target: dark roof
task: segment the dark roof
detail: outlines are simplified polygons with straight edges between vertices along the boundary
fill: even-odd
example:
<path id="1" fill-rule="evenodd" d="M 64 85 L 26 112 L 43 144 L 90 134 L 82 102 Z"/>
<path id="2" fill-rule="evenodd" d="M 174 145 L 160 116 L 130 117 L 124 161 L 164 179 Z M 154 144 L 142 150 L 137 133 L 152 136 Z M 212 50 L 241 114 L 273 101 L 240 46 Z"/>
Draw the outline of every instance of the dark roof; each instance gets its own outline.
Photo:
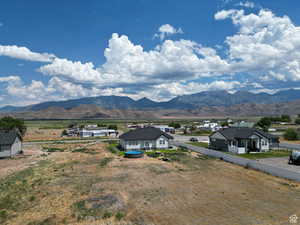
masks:
<path id="1" fill-rule="evenodd" d="M 125 140 L 155 140 L 161 136 L 163 135 L 164 136 L 169 139 L 173 139 L 173 137 L 157 128 L 149 127 L 145 127 L 147 128 L 140 128 L 133 130 L 132 130 L 121 135 L 120 136 L 119 138 Z"/>
<path id="2" fill-rule="evenodd" d="M 276 136 L 265 132 L 254 128 L 236 127 L 232 127 L 230 128 L 222 129 L 218 131 L 217 131 L 214 133 L 218 132 L 222 134 L 225 138 L 229 140 L 238 139 L 246 139 L 250 137 L 251 135 L 256 134 L 263 136 L 268 139 L 277 139 L 278 137 Z"/>
<path id="3" fill-rule="evenodd" d="M 16 138 L 17 137 L 19 137 L 22 141 L 22 138 L 19 132 L 15 130 L 9 130 L 11 131 L 4 130 L 0 130 L 0 145 L 12 145 L 14 142 Z"/>

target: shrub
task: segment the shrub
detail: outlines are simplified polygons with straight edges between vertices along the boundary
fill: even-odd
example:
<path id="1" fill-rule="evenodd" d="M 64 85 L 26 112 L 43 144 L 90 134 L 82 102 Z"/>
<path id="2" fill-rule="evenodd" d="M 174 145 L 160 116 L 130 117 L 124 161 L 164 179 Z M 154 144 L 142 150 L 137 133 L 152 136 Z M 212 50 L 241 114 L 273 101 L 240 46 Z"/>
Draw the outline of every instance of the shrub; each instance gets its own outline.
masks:
<path id="1" fill-rule="evenodd" d="M 47 152 L 64 152 L 65 149 L 61 148 L 56 148 L 52 147 L 54 148 L 47 147 L 43 147 L 43 150 Z"/>
<path id="2" fill-rule="evenodd" d="M 102 159 L 101 159 L 100 163 L 100 167 L 104 167 L 114 159 L 111 157 L 107 157 Z"/>
<path id="3" fill-rule="evenodd" d="M 146 152 L 146 155 L 153 158 L 158 158 L 160 155 L 160 153 L 154 152 Z"/>
<path id="4" fill-rule="evenodd" d="M 115 216 L 118 221 L 119 219 L 119 221 L 124 218 L 125 214 L 122 212 L 118 212 Z"/>
<path id="5" fill-rule="evenodd" d="M 112 217 L 112 213 L 111 212 L 107 212 L 107 210 L 103 215 L 103 219 L 106 219 Z"/>
<path id="6" fill-rule="evenodd" d="M 6 211 L 5 210 L 1 210 L 0 213 L 0 222 L 3 221 L 4 222 L 8 217 L 8 215 Z"/>
<path id="7" fill-rule="evenodd" d="M 296 130 L 291 128 L 290 128 L 286 130 L 284 134 L 284 138 L 287 140 L 296 140 L 300 137 L 299 136 Z"/>

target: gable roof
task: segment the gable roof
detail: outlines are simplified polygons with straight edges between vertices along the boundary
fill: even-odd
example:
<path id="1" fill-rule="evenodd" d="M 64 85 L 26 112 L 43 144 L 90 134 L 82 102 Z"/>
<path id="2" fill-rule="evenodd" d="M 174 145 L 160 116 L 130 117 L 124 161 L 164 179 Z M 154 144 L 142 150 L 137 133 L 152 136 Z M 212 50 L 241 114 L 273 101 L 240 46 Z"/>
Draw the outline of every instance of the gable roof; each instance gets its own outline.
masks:
<path id="1" fill-rule="evenodd" d="M 145 128 L 140 128 L 133 130 L 132 130 L 121 135 L 120 136 L 119 138 L 125 140 L 155 140 L 161 136 L 163 135 L 164 136 L 169 139 L 173 139 L 173 137 L 157 128 L 151 127 L 147 127 Z"/>
<path id="2" fill-rule="evenodd" d="M 15 130 L 0 130 L 0 145 L 12 145 L 15 141 L 15 140 L 18 136 L 22 141 L 22 138 L 19 132 Z"/>
<path id="3" fill-rule="evenodd" d="M 229 140 L 238 139 L 246 139 L 255 134 L 258 135 L 262 136 L 268 139 L 275 139 L 279 138 L 273 135 L 262 131 L 254 128 L 236 127 L 232 127 L 230 128 L 222 129 L 218 131 L 214 132 L 216 133 L 218 132 L 222 134 L 225 138 Z"/>

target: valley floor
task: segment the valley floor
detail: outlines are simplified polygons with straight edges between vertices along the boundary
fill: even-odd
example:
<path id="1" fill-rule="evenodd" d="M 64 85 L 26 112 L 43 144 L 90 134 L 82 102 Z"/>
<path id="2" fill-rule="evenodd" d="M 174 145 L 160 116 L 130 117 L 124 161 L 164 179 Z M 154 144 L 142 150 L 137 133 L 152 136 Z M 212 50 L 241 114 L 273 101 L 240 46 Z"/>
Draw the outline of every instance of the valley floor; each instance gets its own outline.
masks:
<path id="1" fill-rule="evenodd" d="M 142 159 L 126 159 L 108 151 L 105 143 L 84 144 L 77 143 L 61 144 L 26 146 L 31 152 L 24 157 L 0 160 L 0 173 L 2 177 L 0 181 L 0 224 L 18 225 L 59 224 L 96 224 L 151 225 L 156 224 L 169 225 L 220 224 L 224 225 L 241 224 L 287 224 L 291 215 L 300 215 L 300 184 L 282 179 L 193 153 L 187 153 L 177 160 L 170 162 L 165 162 L 155 158 L 146 157 Z M 8 165 L 12 168 L 14 163 L 16 169 L 4 174 Z"/>

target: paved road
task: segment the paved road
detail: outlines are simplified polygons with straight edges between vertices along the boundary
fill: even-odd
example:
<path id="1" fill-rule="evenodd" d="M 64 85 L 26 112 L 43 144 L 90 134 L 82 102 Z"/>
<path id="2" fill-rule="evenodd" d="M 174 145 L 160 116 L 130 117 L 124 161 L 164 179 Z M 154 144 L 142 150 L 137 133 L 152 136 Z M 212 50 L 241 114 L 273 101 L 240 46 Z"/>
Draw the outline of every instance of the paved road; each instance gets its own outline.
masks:
<path id="1" fill-rule="evenodd" d="M 300 150 L 300 144 L 296 144 L 284 143 L 280 143 L 279 146 L 280 148 L 284 148 L 296 150 Z"/>
<path id="2" fill-rule="evenodd" d="M 300 166 L 292 165 L 288 164 L 289 158 L 290 157 L 278 157 L 276 158 L 267 158 L 256 160 L 259 162 L 265 164 L 282 168 L 296 172 L 300 173 Z"/>
<path id="3" fill-rule="evenodd" d="M 192 138 L 196 138 L 199 140 L 197 141 L 204 142 L 208 143 L 209 141 L 209 137 L 207 136 L 189 136 L 181 135 L 173 134 L 172 136 L 174 137 L 174 141 L 181 142 L 190 142 L 188 141 Z"/>
<path id="4" fill-rule="evenodd" d="M 281 161 L 276 164 L 272 164 L 271 162 L 265 162 L 256 160 L 252 160 L 232 155 L 218 151 L 213 150 L 201 147 L 191 145 L 175 141 L 173 141 L 176 146 L 184 147 L 196 152 L 213 157 L 221 159 L 225 161 L 239 165 L 244 167 L 253 169 L 261 171 L 275 176 L 292 180 L 300 182 L 300 170 L 297 169 L 299 168 L 293 168 L 293 171 L 290 167 L 288 168 L 287 168 L 283 166 L 283 162 Z"/>

